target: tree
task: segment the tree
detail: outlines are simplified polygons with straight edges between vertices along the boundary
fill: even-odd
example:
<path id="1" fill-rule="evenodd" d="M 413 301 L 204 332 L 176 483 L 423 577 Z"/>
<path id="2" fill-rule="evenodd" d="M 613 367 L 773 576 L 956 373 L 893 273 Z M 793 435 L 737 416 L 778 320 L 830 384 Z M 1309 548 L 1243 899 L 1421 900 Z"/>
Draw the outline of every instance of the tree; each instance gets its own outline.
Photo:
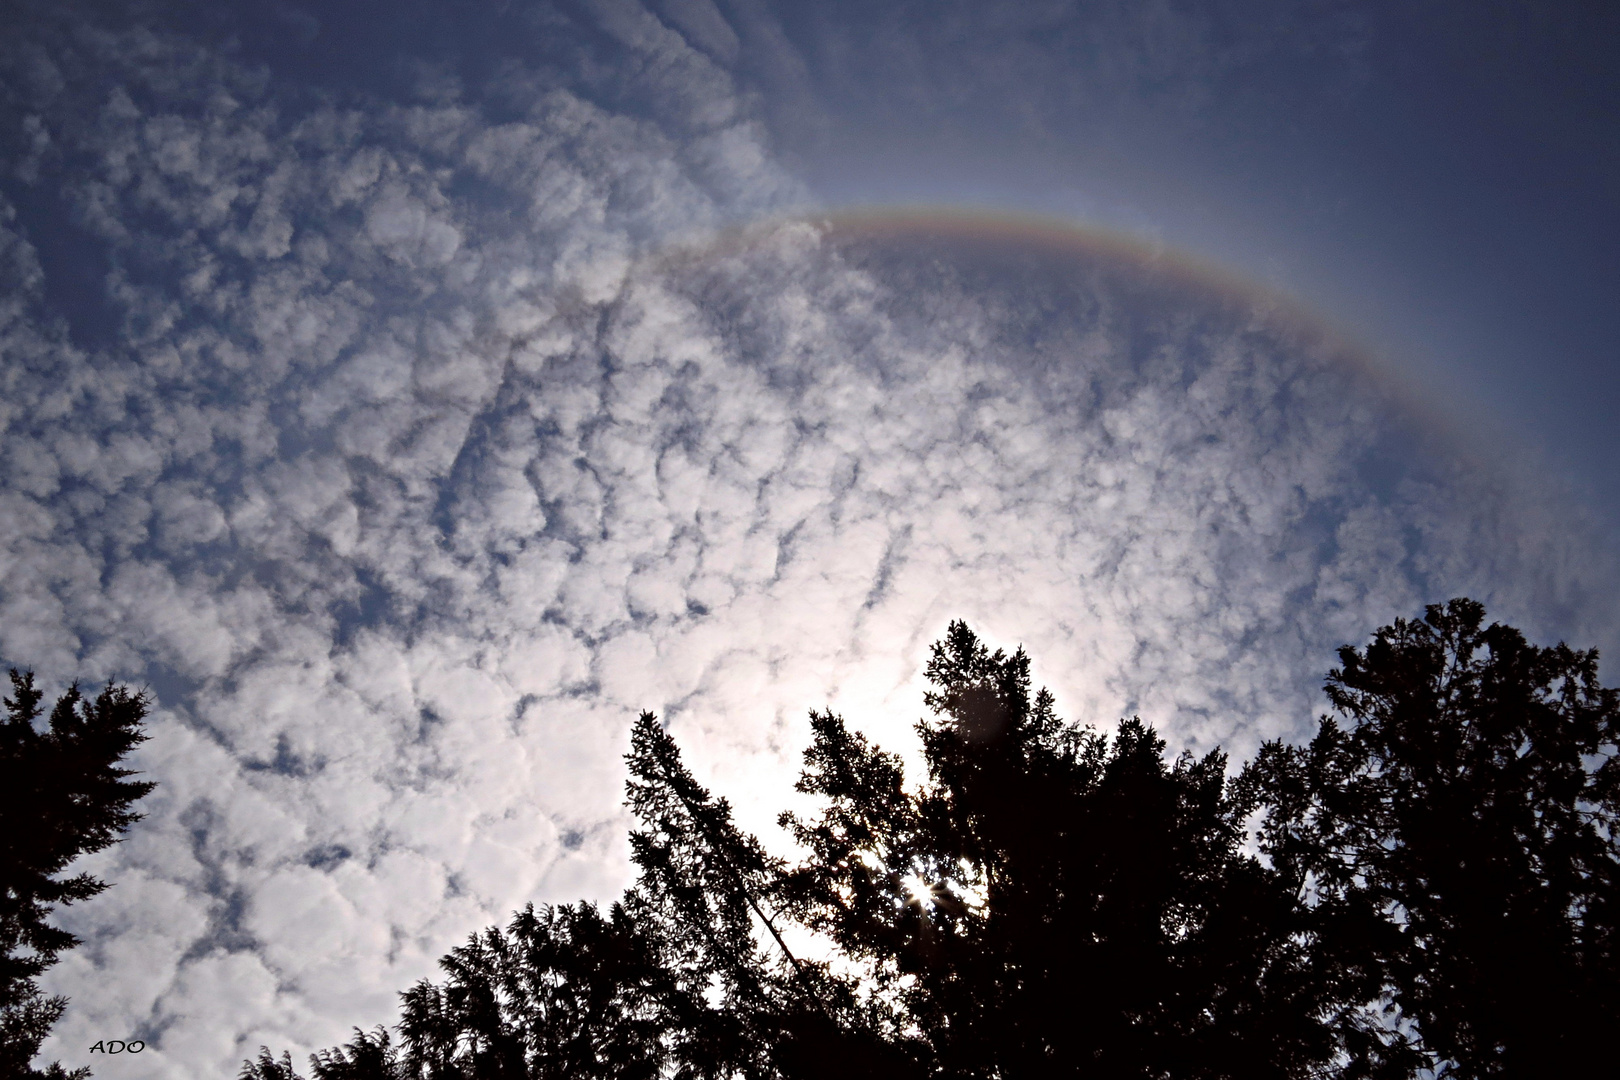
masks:
<path id="1" fill-rule="evenodd" d="M 134 774 L 118 765 L 146 737 L 141 729 L 148 705 L 146 696 L 109 683 L 94 700 L 85 699 L 74 685 L 58 699 L 43 730 L 39 726 L 41 695 L 31 674 L 11 671 L 13 697 L 3 699 L 7 714 L 0 724 L 0 821 L 0 1076 L 69 1076 L 54 1063 L 44 1074 L 33 1070 L 30 1064 L 67 1003 L 65 998 L 44 996 L 35 981 L 63 951 L 79 944 L 75 936 L 45 921 L 53 908 L 97 895 L 108 885 L 85 872 L 65 879 L 58 877 L 77 857 L 109 847 L 139 816 L 129 808 L 153 788 L 153 783 L 126 779 Z"/>
<path id="2" fill-rule="evenodd" d="M 1059 721 L 1045 689 L 1031 699 L 1028 656 L 990 651 L 959 621 L 934 648 L 926 675 L 937 689 L 925 698 L 937 718 L 919 725 L 929 780 L 909 791 L 897 759 L 870 746 L 834 715 L 812 715 L 816 736 L 799 789 L 828 801 L 817 820 L 783 819 L 812 856 L 788 874 L 781 889 L 804 924 L 829 936 L 846 956 L 865 962 L 868 983 L 894 992 L 922 1036 L 926 1072 L 944 1077 L 1100 1076 L 1299 1076 L 1326 1062 L 1333 1052 L 1329 1033 L 1315 1018 L 1321 1007 L 1290 933 L 1293 898 L 1278 877 L 1241 851 L 1248 808 L 1226 792 L 1224 755 L 1165 761 L 1163 740 L 1138 720 L 1122 722 L 1115 738 Z"/>
<path id="3" fill-rule="evenodd" d="M 732 823 L 729 806 L 698 785 L 681 762 L 674 743 L 651 713 L 643 713 L 633 731 L 628 802 L 644 824 L 630 838 L 640 880 L 605 915 L 591 903 L 522 910 L 505 931 L 493 927 L 442 958 L 443 985 L 424 980 L 403 995 L 398 1044 L 386 1031 L 360 1032 L 344 1047 L 315 1054 L 309 1063 L 316 1080 L 505 1080 L 509 1078 L 650 1078 L 672 1076 L 685 1080 L 828 1075 L 834 1062 L 845 1077 L 897 1076 L 882 1066 L 897 1059 L 860 1023 L 866 1018 L 849 988 L 819 965 L 801 964 L 778 938 L 767 951 L 757 939 L 777 923 L 768 896 L 782 866 Z M 263 1050 L 240 1073 L 250 1080 L 296 1080 L 291 1060 Z"/>
<path id="4" fill-rule="evenodd" d="M 1620 692 L 1598 684 L 1596 652 L 1530 646 L 1519 631 L 1496 623 L 1483 629 L 1484 608 L 1469 600 L 1455 600 L 1379 630 L 1364 650 L 1345 646 L 1325 688 L 1341 720 L 1323 716 L 1317 735 L 1306 748 L 1270 742 L 1246 770 L 1241 786 L 1266 804 L 1259 843 L 1274 865 L 1309 901 L 1309 943 L 1319 975 L 1357 969 L 1378 979 L 1433 1065 L 1450 1077 L 1593 1075 L 1594 1045 L 1620 1014 L 1620 966 L 1615 937 L 1620 861 L 1620 769 L 1614 753 L 1620 737 Z"/>
<path id="5" fill-rule="evenodd" d="M 772 855 L 685 769 L 673 739 L 649 712 L 636 721 L 628 763 L 637 883 L 605 914 L 591 904 L 523 911 L 506 931 L 488 930 L 440 961 L 446 980 L 407 991 L 397 1041 L 380 1029 L 311 1059 L 316 1080 L 472 1080 L 569 1077 L 1002 1080 L 1029 1078 L 1413 1077 L 1429 1066 L 1460 1076 L 1578 1072 L 1580 1040 L 1620 1013 L 1615 961 L 1616 692 L 1596 683 L 1596 654 L 1530 647 L 1511 627 L 1480 628 L 1480 606 L 1457 601 L 1379 631 L 1365 651 L 1346 647 L 1326 689 L 1346 726 L 1326 717 L 1308 748 L 1272 743 L 1232 781 L 1222 753 L 1166 759 L 1164 740 L 1135 718 L 1111 735 L 1059 720 L 1047 690 L 1031 694 L 1029 657 L 990 650 L 960 621 L 932 648 L 921 740 L 926 776 L 909 783 L 901 763 L 830 713 L 816 711 L 798 789 L 818 800 L 815 813 L 779 819 L 803 852 L 796 863 Z M 243 1080 L 295 1080 L 292 1062 L 264 1052 L 243 1067 Z M 825 960 L 805 956 L 801 941 L 819 941 Z"/>
<path id="6" fill-rule="evenodd" d="M 619 904 L 605 917 L 590 904 L 536 910 L 531 906 L 518 913 L 506 931 L 491 928 L 441 961 L 449 979 L 440 987 L 424 981 L 404 995 L 399 1045 L 383 1030 L 361 1032 L 344 1048 L 322 1052 L 311 1059 L 315 1074 L 323 1080 L 357 1080 L 401 1076 L 505 1078 L 535 1076 L 646 1080 L 661 1076 L 670 1057 L 664 1008 L 670 990 L 667 973 L 652 953 L 651 944 Z M 272 1078 L 295 1077 L 289 1056 L 277 1061 L 264 1049 L 257 1062 L 245 1067 L 246 1075 Z"/>
<path id="7" fill-rule="evenodd" d="M 683 1077 L 1021 1077 L 1085 1071 L 1092 1076 L 1304 1076 L 1336 1050 L 1289 921 L 1295 901 L 1280 877 L 1241 851 L 1248 808 L 1229 797 L 1221 754 L 1165 762 L 1163 741 L 1139 721 L 1123 722 L 1115 739 L 1058 720 L 1050 693 L 1030 694 L 1028 656 L 989 651 L 962 622 L 953 624 L 928 665 L 934 719 L 919 724 L 929 777 L 909 788 L 897 758 L 871 746 L 835 715 L 816 713 L 800 789 L 824 800 L 819 816 L 782 819 L 807 854 L 790 866 L 734 827 L 729 807 L 695 782 L 653 714 L 642 714 L 633 732 L 627 802 L 642 824 L 630 839 L 639 880 L 605 918 L 589 905 L 523 912 L 506 933 L 491 930 L 444 958 L 445 985 L 420 984 L 405 996 L 401 1051 L 374 1033 L 311 1060 L 316 1080 L 667 1075 Z M 807 931 L 834 945 L 839 966 L 798 957 L 787 942 Z M 288 1080 L 293 1068 L 264 1052 L 242 1070 L 248 1080 Z"/>

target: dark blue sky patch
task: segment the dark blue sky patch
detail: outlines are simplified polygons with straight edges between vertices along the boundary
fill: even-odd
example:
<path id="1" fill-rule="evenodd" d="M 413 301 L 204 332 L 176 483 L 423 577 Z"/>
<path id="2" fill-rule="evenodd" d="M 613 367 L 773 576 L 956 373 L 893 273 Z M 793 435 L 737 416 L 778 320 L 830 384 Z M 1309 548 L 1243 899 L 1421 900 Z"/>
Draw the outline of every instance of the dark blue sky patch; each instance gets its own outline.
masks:
<path id="1" fill-rule="evenodd" d="M 107 277 L 113 266 L 110 247 L 103 239 L 78 224 L 73 208 L 58 194 L 24 183 L 0 181 L 0 193 L 16 208 L 19 231 L 35 250 L 43 275 L 43 298 L 47 311 L 61 320 L 75 346 L 94 350 L 114 347 L 119 342 L 124 320 L 123 310 L 108 296 Z"/>
<path id="2" fill-rule="evenodd" d="M 342 864 L 354 855 L 349 848 L 340 844 L 327 844 L 312 848 L 304 855 L 304 864 L 314 869 L 324 871 Z"/>
<path id="3" fill-rule="evenodd" d="M 340 648 L 348 647 L 359 632 L 380 628 L 387 624 L 394 609 L 391 594 L 376 573 L 361 566 L 355 570 L 356 595 L 340 601 L 333 612 L 336 622 L 333 634 L 334 645 Z"/>
<path id="4" fill-rule="evenodd" d="M 249 772 L 263 772 L 294 779 L 305 780 L 317 775 L 325 768 L 326 763 L 318 756 L 308 756 L 295 750 L 290 737 L 284 732 L 277 735 L 275 755 L 267 760 L 243 758 L 242 767 Z"/>

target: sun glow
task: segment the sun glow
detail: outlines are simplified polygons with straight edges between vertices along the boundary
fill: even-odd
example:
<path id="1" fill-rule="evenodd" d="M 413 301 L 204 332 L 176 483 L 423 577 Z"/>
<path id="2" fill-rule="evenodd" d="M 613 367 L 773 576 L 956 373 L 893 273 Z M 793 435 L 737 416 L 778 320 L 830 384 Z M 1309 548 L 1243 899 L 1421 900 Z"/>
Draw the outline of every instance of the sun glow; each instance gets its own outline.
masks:
<path id="1" fill-rule="evenodd" d="M 934 887 L 927 882 L 921 875 L 913 873 L 905 876 L 902 880 L 902 884 L 906 891 L 909 901 L 920 904 L 926 909 L 933 907 Z"/>

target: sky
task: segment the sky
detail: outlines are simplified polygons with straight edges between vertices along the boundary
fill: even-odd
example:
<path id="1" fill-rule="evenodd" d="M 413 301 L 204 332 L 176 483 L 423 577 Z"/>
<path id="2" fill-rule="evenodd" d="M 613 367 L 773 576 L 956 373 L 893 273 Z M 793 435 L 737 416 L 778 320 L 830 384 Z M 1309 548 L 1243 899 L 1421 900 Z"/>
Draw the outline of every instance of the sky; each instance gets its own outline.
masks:
<path id="1" fill-rule="evenodd" d="M 468 935 L 526 903 L 612 898 L 628 881 L 622 757 L 636 712 L 658 711 L 699 773 L 772 845 L 813 709 L 829 705 L 887 747 L 912 751 L 928 645 L 959 617 L 996 645 L 1027 648 L 1064 717 L 1103 726 L 1140 714 L 1179 748 L 1251 754 L 1262 740 L 1309 733 L 1336 647 L 1434 602 L 1469 594 L 1540 641 L 1619 649 L 1616 543 L 1619 236 L 1613 10 L 1596 5 L 1285 3 L 770 4 L 761 0 L 450 4 L 51 4 L 12 0 L 0 78 L 0 664 L 32 668 L 49 688 L 115 679 L 150 688 L 155 709 L 134 765 L 159 784 L 127 841 L 83 863 L 115 886 L 60 917 L 83 941 L 45 979 L 73 1001 L 44 1055 L 119 1078 L 218 1078 L 265 1044 L 301 1055 L 394 1017 L 396 996 Z M 103 1039 L 143 1039 L 139 1056 L 91 1057 Z"/>

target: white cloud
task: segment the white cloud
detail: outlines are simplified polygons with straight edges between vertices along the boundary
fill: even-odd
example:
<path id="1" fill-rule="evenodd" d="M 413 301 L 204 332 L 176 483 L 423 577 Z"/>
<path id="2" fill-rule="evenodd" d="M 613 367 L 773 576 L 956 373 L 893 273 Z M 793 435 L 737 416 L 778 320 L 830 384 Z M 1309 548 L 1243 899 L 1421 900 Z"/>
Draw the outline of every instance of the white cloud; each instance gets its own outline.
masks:
<path id="1" fill-rule="evenodd" d="M 163 699 L 139 763 L 161 785 L 129 841 L 95 861 L 116 887 L 63 920 L 88 940 L 49 979 L 75 1003 L 47 1052 L 77 1066 L 93 1037 L 146 1036 L 152 1047 L 124 1076 L 226 1076 L 262 1042 L 305 1051 L 392 1016 L 393 997 L 461 938 L 525 901 L 612 895 L 625 881 L 620 757 L 636 710 L 660 710 L 699 769 L 761 825 L 785 797 L 809 707 L 830 703 L 890 744 L 907 741 L 927 647 L 951 617 L 966 617 L 997 643 L 1027 645 L 1068 716 L 1106 724 L 1133 710 L 1194 746 L 1251 746 L 1309 721 L 1329 648 L 1425 601 L 1469 590 L 1518 617 L 1573 620 L 1612 635 L 1608 613 L 1580 607 L 1580 538 L 1521 523 L 1522 489 L 1435 450 L 1398 462 L 1394 484 L 1363 477 L 1368 455 L 1397 456 L 1405 418 L 1356 373 L 1241 305 L 1109 261 L 991 273 L 960 249 L 913 260 L 795 223 L 706 245 L 693 238 L 801 199 L 760 133 L 752 104 L 707 57 L 739 48 L 709 5 L 661 8 L 680 34 L 634 5 L 601 9 L 637 86 L 664 96 L 640 115 L 508 73 L 499 120 L 468 104 L 326 103 L 299 111 L 218 56 L 152 35 L 78 38 L 120 85 L 110 95 L 48 80 L 32 104 L 45 150 L 34 162 L 121 260 L 118 340 L 79 346 L 50 318 L 33 249 L 6 215 L 0 253 L 15 288 L 0 313 L 5 469 L 0 475 L 0 654 L 53 680 L 150 677 Z"/>

